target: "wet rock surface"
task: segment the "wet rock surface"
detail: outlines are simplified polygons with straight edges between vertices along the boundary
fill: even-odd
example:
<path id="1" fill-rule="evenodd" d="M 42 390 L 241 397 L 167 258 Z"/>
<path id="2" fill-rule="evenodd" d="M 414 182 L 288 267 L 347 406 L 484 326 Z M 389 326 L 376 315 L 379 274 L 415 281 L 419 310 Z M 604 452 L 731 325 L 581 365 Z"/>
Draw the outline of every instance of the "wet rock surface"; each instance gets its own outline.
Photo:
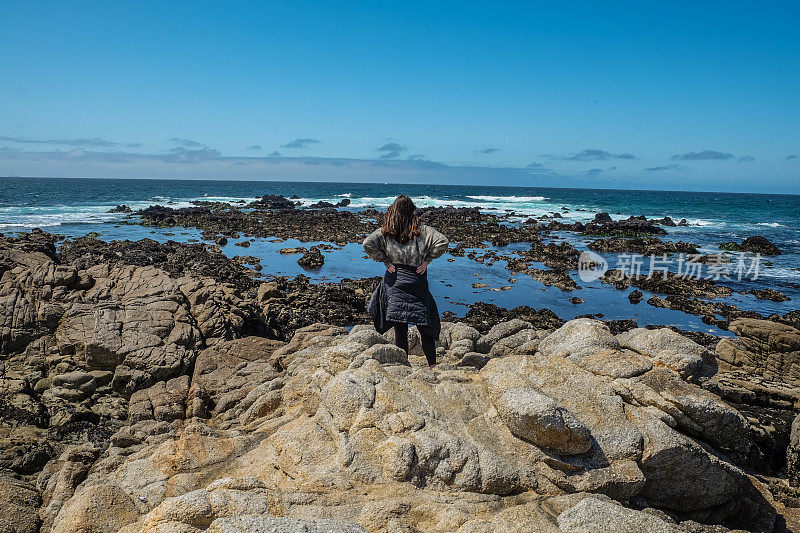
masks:
<path id="1" fill-rule="evenodd" d="M 312 284 L 307 277 L 301 275 L 293 278 L 285 277 L 277 277 L 272 281 L 264 283 L 259 287 L 257 299 L 262 310 L 268 336 L 278 339 L 290 339 L 296 329 L 318 322 L 323 322 L 338 325 L 351 325 L 367 321 L 366 309 L 369 296 L 380 281 L 379 277 L 356 280 L 343 280 L 337 283 L 326 283 Z"/>
<path id="2" fill-rule="evenodd" d="M 509 310 L 490 303 L 478 302 L 471 306 L 462 321 L 483 333 L 488 332 L 491 328 L 499 323 L 517 319 L 531 323 L 539 329 L 554 329 L 562 325 L 563 321 L 555 313 L 548 309 L 537 309 L 527 306 L 520 306 Z"/>
<path id="3" fill-rule="evenodd" d="M 144 239 L 137 241 L 116 241 L 108 242 L 93 238 L 84 237 L 71 240 L 59 247 L 59 262 L 72 264 L 79 269 L 85 270 L 96 265 L 118 265 L 151 266 L 163 270 L 173 277 L 188 275 L 197 275 L 209 277 L 219 282 L 225 282 L 248 288 L 256 286 L 257 282 L 253 280 L 253 271 L 230 260 L 223 254 L 203 244 L 188 244 L 171 241 L 162 243 L 149 239 Z"/>
<path id="4" fill-rule="evenodd" d="M 733 290 L 726 286 L 720 285 L 709 279 L 700 279 L 677 275 L 671 272 L 665 273 L 659 272 L 651 276 L 630 274 L 612 268 L 600 280 L 622 290 L 633 287 L 655 293 L 688 297 L 696 297 L 713 298 L 733 295 Z"/>
<path id="5" fill-rule="evenodd" d="M 432 207 L 419 209 L 420 220 L 448 236 L 452 243 L 457 243 L 464 247 L 471 247 L 478 248 L 485 247 L 487 242 L 500 246 L 513 242 L 529 242 L 536 237 L 536 230 L 526 227 L 520 227 L 501 224 L 503 217 L 493 214 L 484 213 L 477 208 Z"/>
<path id="6" fill-rule="evenodd" d="M 697 254 L 698 250 L 694 245 L 681 241 L 676 242 L 670 241 L 663 241 L 655 237 L 641 237 L 639 238 L 627 239 L 619 238 L 597 239 L 588 244 L 589 249 L 600 252 L 633 252 L 644 256 L 682 253 L 687 254 Z"/>
<path id="7" fill-rule="evenodd" d="M 664 220 L 648 220 L 644 217 L 633 217 L 623 220 L 614 220 L 606 213 L 599 213 L 592 222 L 584 223 L 580 222 L 568 223 L 557 221 L 551 221 L 544 227 L 552 231 L 571 231 L 593 236 L 626 237 L 661 236 L 667 235 L 667 231 L 659 225 Z"/>
<path id="8" fill-rule="evenodd" d="M 178 209 L 162 206 L 153 206 L 137 212 L 138 222 L 146 226 L 167 227 L 181 226 L 192 227 L 227 236 L 243 234 L 261 237 L 294 238 L 304 242 L 313 241 L 325 241 L 339 243 L 360 242 L 382 223 L 383 213 L 369 209 L 356 213 L 335 208 L 344 207 L 343 203 L 296 208 L 290 200 L 272 197 L 263 202 L 250 203 L 245 209 L 229 205 L 221 209 L 213 209 L 208 206 L 198 206 Z M 536 238 L 537 231 L 533 228 L 512 226 L 500 223 L 506 219 L 499 215 L 482 213 L 478 208 L 434 207 L 419 209 L 420 220 L 446 233 L 453 243 L 459 243 L 465 247 L 485 247 L 487 242 L 501 244 L 513 242 L 528 242 Z"/>
<path id="9" fill-rule="evenodd" d="M 419 209 L 421 220 L 445 232 L 453 243 L 449 251 L 452 256 L 464 256 L 489 266 L 502 259 L 509 270 L 526 275 L 543 284 L 568 292 L 581 288 L 576 280 L 578 251 L 573 245 L 552 237 L 552 231 L 566 231 L 584 236 L 589 248 L 605 253 L 632 253 L 658 257 L 680 254 L 700 266 L 710 268 L 709 264 L 731 261 L 725 254 L 699 255 L 694 244 L 659 239 L 667 232 L 664 228 L 688 225 L 684 219 L 677 223 L 668 217 L 647 219 L 644 215 L 616 221 L 608 213 L 600 213 L 589 223 L 572 223 L 550 218 L 544 223 L 531 218 L 526 224 L 511 223 L 515 213 L 487 213 L 475 208 L 435 207 Z M 211 241 L 224 235 L 294 238 L 304 241 L 325 241 L 341 244 L 359 242 L 382 221 L 383 212 L 368 208 L 356 212 L 325 206 L 297 208 L 292 200 L 281 197 L 269 197 L 263 203 L 255 202 L 244 209 L 227 204 L 217 210 L 207 206 L 179 209 L 157 206 L 139 212 L 140 222 L 146 225 L 167 226 L 183 225 L 201 228 Z M 730 297 L 733 291 L 726 284 L 711 280 L 669 274 L 668 278 L 641 276 L 639 280 L 618 280 L 613 282 L 619 289 L 631 286 L 656 294 L 647 301 L 652 305 L 681 311 L 701 317 L 704 322 L 725 329 L 730 320 L 743 317 L 760 318 L 757 313 L 739 310 L 736 305 L 709 300 Z M 780 292 L 768 289 L 757 289 L 749 292 L 756 298 L 778 302 L 787 300 Z M 767 240 L 761 237 L 746 239 L 748 249 L 772 253 Z M 311 251 L 301 263 L 313 271 L 325 258 Z M 529 249 L 506 252 L 502 248 L 513 243 L 529 243 Z M 490 244 L 500 249 L 480 252 Z M 608 281 L 617 271 L 611 270 L 603 279 Z"/>
<path id="10" fill-rule="evenodd" d="M 302 268 L 310 270 L 318 270 L 324 263 L 324 257 L 319 248 L 317 247 L 311 247 L 311 249 L 304 253 L 300 259 L 297 262 Z"/>
<path id="11" fill-rule="evenodd" d="M 748 294 L 752 294 L 757 298 L 763 300 L 768 300 L 778 302 L 788 301 L 791 299 L 784 294 L 774 289 L 757 289 L 748 291 Z"/>
<path id="12" fill-rule="evenodd" d="M 600 279 L 602 283 L 612 285 L 621 291 L 633 287 L 637 288 L 629 294 L 629 300 L 636 305 L 644 299 L 643 289 L 655 294 L 647 299 L 647 303 L 655 307 L 677 310 L 700 317 L 704 323 L 715 326 L 723 330 L 727 330 L 731 321 L 743 318 L 760 319 L 792 324 L 796 318 L 792 311 L 783 315 L 764 316 L 754 311 L 743 310 L 734 304 L 719 300 L 733 295 L 735 291 L 730 286 L 719 284 L 711 279 L 682 276 L 669 272 L 665 276 L 662 271 L 652 275 L 632 275 L 617 269 L 608 270 Z M 780 302 L 789 300 L 783 294 L 773 289 L 746 290 L 745 294 L 751 294 L 758 298 Z"/>
<path id="13" fill-rule="evenodd" d="M 284 203 L 276 200 L 263 204 L 258 203 L 250 204 L 246 210 L 230 206 L 226 209 L 216 210 L 206 207 L 175 208 L 155 206 L 137 212 L 138 222 L 146 226 L 167 227 L 183 226 L 192 227 L 229 237 L 241 234 L 259 237 L 295 238 L 303 242 L 314 241 L 327 241 L 340 243 L 359 242 L 368 234 L 375 229 L 375 225 L 367 218 L 348 211 L 338 211 L 334 208 L 324 209 L 295 209 L 293 202 L 286 200 L 292 207 L 277 207 Z"/>
<path id="14" fill-rule="evenodd" d="M 507 269 L 514 272 L 526 274 L 547 286 L 555 286 L 564 291 L 570 291 L 577 288 L 577 284 L 570 275 L 570 271 L 577 270 L 579 253 L 575 247 L 565 241 L 559 244 L 553 243 L 546 243 L 539 236 L 531 240 L 530 249 L 522 251 L 517 251 L 512 255 L 504 255 L 499 257 L 507 261 Z M 544 264 L 548 269 L 537 268 L 536 263 Z"/>

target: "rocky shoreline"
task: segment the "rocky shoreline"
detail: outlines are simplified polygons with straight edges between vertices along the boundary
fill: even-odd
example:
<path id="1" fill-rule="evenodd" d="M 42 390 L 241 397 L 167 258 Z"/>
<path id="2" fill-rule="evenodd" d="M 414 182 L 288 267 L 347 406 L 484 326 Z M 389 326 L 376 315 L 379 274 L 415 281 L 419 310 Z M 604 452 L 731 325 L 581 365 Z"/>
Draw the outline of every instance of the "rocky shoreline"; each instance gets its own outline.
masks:
<path id="1" fill-rule="evenodd" d="M 796 312 L 766 317 L 713 300 L 731 289 L 718 284 L 607 278 L 620 289 L 664 294 L 663 304 L 698 314 L 736 335 L 729 339 L 588 317 L 565 322 L 550 310 L 475 303 L 463 317 L 445 315 L 437 368 L 427 369 L 415 338 L 409 358 L 366 324 L 366 301 L 378 277 L 312 284 L 306 276 L 261 278 L 248 257 L 229 259 L 214 244 L 102 241 L 89 237 L 58 242 L 58 237 L 38 231 L 18 237 L 0 237 L 0 506 L 8 531 L 181 531 L 672 531 L 699 532 L 792 530 L 800 524 L 800 421 L 794 422 L 800 400 L 800 323 Z M 219 205 L 183 209 L 151 208 L 136 215 L 144 225 L 198 227 L 210 242 L 241 235 L 344 243 L 357 242 L 378 222 L 381 213 L 296 208 L 290 199 L 266 197 L 245 209 Z M 571 244 L 549 240 L 549 232 L 565 230 L 554 220 L 508 225 L 503 217 L 469 209 L 425 209 L 422 218 L 451 235 L 454 256 L 492 244 L 526 243 L 528 250 L 470 255 L 478 262 L 507 261 L 509 269 L 569 291 L 578 252 Z M 691 253 L 692 245 L 653 238 L 672 220 L 607 222 L 602 220 L 571 230 L 605 237 L 593 241 L 597 250 L 641 249 Z"/>

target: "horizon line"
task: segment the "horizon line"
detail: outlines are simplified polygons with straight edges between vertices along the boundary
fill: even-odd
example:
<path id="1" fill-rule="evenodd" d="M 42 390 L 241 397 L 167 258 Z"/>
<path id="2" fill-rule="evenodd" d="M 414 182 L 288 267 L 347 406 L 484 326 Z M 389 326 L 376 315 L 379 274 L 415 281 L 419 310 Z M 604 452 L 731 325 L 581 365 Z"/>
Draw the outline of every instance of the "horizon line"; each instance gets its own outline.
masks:
<path id="1" fill-rule="evenodd" d="M 667 193 L 747 195 L 762 196 L 796 196 L 800 197 L 800 193 L 764 192 L 738 192 L 714 190 L 684 190 L 662 189 L 613 188 L 603 187 L 564 187 L 542 186 L 512 185 L 482 185 L 463 183 L 453 183 L 449 184 L 439 183 L 404 182 L 362 181 L 334 181 L 294 180 L 247 179 L 175 178 L 116 177 L 93 176 L 7 176 L 0 176 L 0 179 L 21 179 L 28 180 L 41 179 L 64 180 L 151 181 L 233 182 L 270 183 L 292 184 L 297 183 L 356 185 L 385 185 L 389 186 L 420 185 L 443 187 L 511 188 L 516 189 L 540 189 L 610 191 L 629 192 L 660 192 Z"/>

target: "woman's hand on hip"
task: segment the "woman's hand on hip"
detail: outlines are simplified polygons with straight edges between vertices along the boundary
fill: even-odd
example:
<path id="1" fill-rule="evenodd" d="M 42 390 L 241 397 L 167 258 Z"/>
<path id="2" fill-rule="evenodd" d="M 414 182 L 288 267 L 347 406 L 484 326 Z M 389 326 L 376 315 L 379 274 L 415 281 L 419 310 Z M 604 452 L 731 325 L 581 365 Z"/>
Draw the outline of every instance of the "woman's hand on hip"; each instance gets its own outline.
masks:
<path id="1" fill-rule="evenodd" d="M 424 261 L 417 267 L 416 271 L 418 274 L 422 274 L 426 272 L 427 267 L 429 263 L 426 261 Z"/>
<path id="2" fill-rule="evenodd" d="M 390 273 L 394 273 L 396 272 L 396 268 L 395 265 L 392 264 L 387 267 L 387 271 Z"/>

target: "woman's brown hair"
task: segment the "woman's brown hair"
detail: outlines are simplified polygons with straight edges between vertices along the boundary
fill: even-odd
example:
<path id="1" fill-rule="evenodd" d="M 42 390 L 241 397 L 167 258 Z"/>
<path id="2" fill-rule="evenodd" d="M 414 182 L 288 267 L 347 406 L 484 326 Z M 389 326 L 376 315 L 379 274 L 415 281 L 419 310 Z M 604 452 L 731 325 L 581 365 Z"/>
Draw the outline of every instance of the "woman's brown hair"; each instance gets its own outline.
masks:
<path id="1" fill-rule="evenodd" d="M 383 221 L 382 230 L 382 235 L 387 236 L 392 238 L 401 244 L 406 244 L 413 238 L 420 234 L 419 227 L 419 221 L 416 211 L 416 207 L 411 198 L 405 195 L 400 195 L 388 209 Z"/>

